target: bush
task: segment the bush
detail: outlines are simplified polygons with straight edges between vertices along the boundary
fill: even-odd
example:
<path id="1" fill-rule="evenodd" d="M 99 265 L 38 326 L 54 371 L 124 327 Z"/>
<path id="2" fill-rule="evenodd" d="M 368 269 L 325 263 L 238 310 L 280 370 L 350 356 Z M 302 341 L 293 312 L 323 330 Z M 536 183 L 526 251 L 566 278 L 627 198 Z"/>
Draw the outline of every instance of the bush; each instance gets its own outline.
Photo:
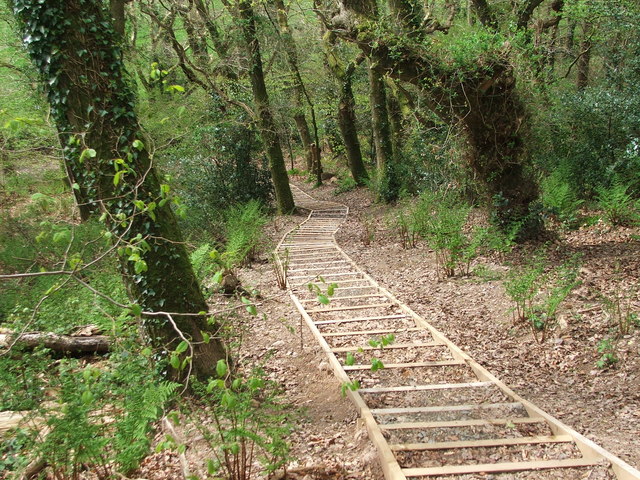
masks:
<path id="1" fill-rule="evenodd" d="M 176 187 L 188 210 L 188 215 L 183 221 L 190 230 L 195 231 L 207 230 L 214 232 L 223 219 L 222 212 L 230 206 L 241 204 L 253 200 L 258 200 L 267 205 L 273 197 L 273 189 L 265 158 L 258 162 L 260 145 L 255 131 L 233 120 L 196 128 L 191 136 L 170 154 L 171 168 L 175 173 L 177 183 Z"/>
<path id="2" fill-rule="evenodd" d="M 640 130 L 640 96 L 635 88 L 629 91 L 613 89 L 609 86 L 599 86 L 580 92 L 560 95 L 552 99 L 552 105 L 538 110 L 538 117 L 534 123 L 539 126 L 536 132 L 535 146 L 532 150 L 534 160 L 542 169 L 553 172 L 559 169 L 573 192 L 581 192 L 585 199 L 593 197 L 599 189 L 611 187 L 619 178 L 623 183 L 637 186 L 640 179 L 640 154 L 638 134 Z"/>

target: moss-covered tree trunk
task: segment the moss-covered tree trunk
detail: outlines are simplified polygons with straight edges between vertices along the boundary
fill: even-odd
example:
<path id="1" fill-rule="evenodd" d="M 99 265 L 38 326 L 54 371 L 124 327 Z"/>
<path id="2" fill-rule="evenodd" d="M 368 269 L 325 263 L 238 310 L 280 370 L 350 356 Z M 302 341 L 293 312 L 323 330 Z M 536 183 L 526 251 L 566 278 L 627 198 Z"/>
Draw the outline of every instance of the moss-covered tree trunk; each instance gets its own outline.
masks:
<path id="1" fill-rule="evenodd" d="M 247 50 L 249 65 L 249 75 L 252 87 L 253 96 L 261 135 L 269 161 L 272 179 L 276 196 L 278 210 L 282 213 L 290 213 L 294 210 L 295 206 L 290 187 L 282 150 L 275 123 L 270 107 L 269 98 L 264 79 L 264 75 L 259 42 L 257 35 L 254 10 L 250 1 L 246 0 L 239 0 L 236 6 L 239 23 Z"/>
<path id="2" fill-rule="evenodd" d="M 331 32 L 327 32 L 324 36 L 324 50 L 327 67 L 340 84 L 340 96 L 338 104 L 338 112 L 337 116 L 339 128 L 342 136 L 347 158 L 347 162 L 353 179 L 358 185 L 362 185 L 369 178 L 363 161 L 361 146 L 358 135 L 357 121 L 352 83 L 353 75 L 357 67 L 364 59 L 363 55 L 350 62 L 345 67 L 335 49 L 336 35 Z"/>
<path id="3" fill-rule="evenodd" d="M 65 162 L 74 182 L 87 195 L 92 209 L 101 211 L 116 243 L 123 278 L 132 302 L 148 312 L 171 312 L 170 316 L 162 314 L 143 316 L 142 324 L 151 344 L 162 351 L 171 351 L 186 337 L 193 345 L 192 372 L 202 379 L 214 373 L 217 360 L 225 358 L 226 352 L 222 342 L 215 338 L 216 328 L 208 325 L 205 317 L 200 313 L 208 309 L 189 260 L 171 205 L 171 193 L 168 186 L 161 184 L 143 140 L 135 113 L 135 99 L 122 63 L 116 35 L 102 3 L 89 0 L 69 0 L 54 2 L 42 2 L 38 0 L 15 0 L 12 5 L 31 57 L 42 76 L 65 155 Z M 171 377 L 184 380 L 184 371 L 171 369 Z M 208 344 L 203 341 L 203 334 L 207 330 L 213 338 Z"/>
<path id="4" fill-rule="evenodd" d="M 376 162 L 380 195 L 384 201 L 389 202 L 396 200 L 399 193 L 399 187 L 395 173 L 395 161 L 391 128 L 387 106 L 387 96 L 385 84 L 380 71 L 373 68 L 371 60 L 368 71 L 369 81 L 373 138 L 375 144 Z"/>
<path id="5" fill-rule="evenodd" d="M 342 38 L 357 45 L 365 55 L 375 60 L 373 67 L 378 73 L 415 85 L 421 90 L 425 104 L 445 122 L 461 131 L 468 139 L 469 151 L 466 159 L 486 193 L 487 202 L 498 224 L 509 230 L 515 224 L 524 224 L 522 238 L 536 235 L 542 225 L 531 206 L 538 197 L 537 183 L 528 167 L 522 140 L 526 115 L 517 89 L 513 70 L 509 57 L 509 46 L 495 47 L 490 55 L 464 65 L 453 67 L 425 42 L 412 43 L 410 36 L 398 35 L 397 31 L 402 25 L 386 25 L 371 15 L 375 9 L 372 0 L 340 0 L 341 12 L 332 19 L 333 32 Z M 497 28 L 485 1 L 475 0 L 474 5 L 482 23 L 490 29 Z M 429 31 L 446 30 L 448 26 L 434 22 Z"/>
<path id="6" fill-rule="evenodd" d="M 362 156 L 361 147 L 358 136 L 354 94 L 352 88 L 352 78 L 356 63 L 352 62 L 347 68 L 342 80 L 338 110 L 338 121 L 346 152 L 348 165 L 353 179 L 357 184 L 362 185 L 368 177 L 364 164 Z"/>

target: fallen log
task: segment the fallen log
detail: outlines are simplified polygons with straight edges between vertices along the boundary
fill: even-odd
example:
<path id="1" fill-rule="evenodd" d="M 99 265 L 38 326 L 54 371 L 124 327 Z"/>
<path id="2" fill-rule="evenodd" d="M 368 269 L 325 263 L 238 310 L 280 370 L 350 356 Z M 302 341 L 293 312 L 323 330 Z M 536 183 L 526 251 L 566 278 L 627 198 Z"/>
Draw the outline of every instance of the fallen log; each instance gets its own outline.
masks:
<path id="1" fill-rule="evenodd" d="M 53 333 L 33 332 L 31 333 L 23 333 L 17 337 L 12 334 L 0 334 L 0 348 L 8 348 L 14 344 L 26 348 L 31 349 L 41 346 L 63 354 L 102 354 L 110 352 L 111 342 L 110 337 L 102 335 L 84 336 L 59 335 Z"/>

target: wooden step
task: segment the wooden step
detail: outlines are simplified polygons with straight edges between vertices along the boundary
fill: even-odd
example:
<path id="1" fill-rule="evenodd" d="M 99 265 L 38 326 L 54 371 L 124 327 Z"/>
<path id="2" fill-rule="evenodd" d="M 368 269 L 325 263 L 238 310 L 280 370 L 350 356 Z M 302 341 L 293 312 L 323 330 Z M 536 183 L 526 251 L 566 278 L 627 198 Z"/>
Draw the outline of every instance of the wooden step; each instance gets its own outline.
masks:
<path id="1" fill-rule="evenodd" d="M 364 393 L 379 393 L 402 392 L 438 390 L 460 389 L 465 388 L 481 388 L 496 385 L 492 382 L 487 381 L 483 382 L 471 382 L 463 383 L 441 384 L 410 385 L 391 387 L 376 387 L 359 389 L 359 392 Z"/>
<path id="2" fill-rule="evenodd" d="M 326 320 L 314 322 L 316 326 L 317 325 L 325 325 L 341 323 L 347 323 L 367 321 L 388 320 L 394 320 L 408 318 L 403 314 L 398 314 L 396 315 L 378 316 L 368 317 L 364 317 L 350 318 L 335 320 Z"/>
<path id="3" fill-rule="evenodd" d="M 393 415 L 419 413 L 432 413 L 458 411 L 487 410 L 498 408 L 517 408 L 523 405 L 519 402 L 499 402 L 501 403 L 481 404 L 454 405 L 419 407 L 382 408 L 371 409 L 371 413 L 375 415 Z"/>
<path id="4" fill-rule="evenodd" d="M 376 303 L 374 304 L 370 304 L 351 306 L 335 307 L 331 307 L 330 304 L 325 307 L 327 308 L 319 308 L 307 310 L 308 313 L 329 313 L 341 311 L 347 311 L 367 309 L 384 308 L 395 306 L 397 304 L 391 303 Z"/>
<path id="5" fill-rule="evenodd" d="M 458 475 L 478 473 L 487 473 L 508 472 L 532 470 L 550 469 L 584 467 L 596 465 L 596 461 L 583 458 L 576 459 L 550 460 L 544 460 L 521 462 L 515 462 L 488 464 L 462 465 L 456 465 L 436 467 L 420 468 L 403 468 L 402 472 L 407 477 L 435 476 L 452 475 Z"/>
<path id="6" fill-rule="evenodd" d="M 421 422 L 401 422 L 378 425 L 382 430 L 401 430 L 424 429 L 447 428 L 472 427 L 481 426 L 494 426 L 516 424 L 530 424 L 543 423 L 546 421 L 541 417 L 517 417 L 513 418 L 478 419 L 443 421 Z"/>
<path id="7" fill-rule="evenodd" d="M 394 451 L 416 451 L 473 448 L 524 445 L 532 444 L 551 443 L 568 443 L 573 442 L 573 438 L 568 435 L 559 435 L 557 436 L 535 436 L 508 438 L 484 439 L 478 440 L 425 443 L 394 444 L 389 447 Z"/>
<path id="8" fill-rule="evenodd" d="M 421 362 L 401 363 L 384 363 L 384 369 L 413 368 L 424 368 L 446 366 L 452 366 L 465 365 L 465 361 L 451 360 L 444 361 Z M 370 370 L 372 366 L 371 364 L 355 364 L 357 365 L 343 366 L 344 371 L 349 371 Z"/>
<path id="9" fill-rule="evenodd" d="M 431 347 L 444 345 L 440 342 L 433 341 L 435 342 L 411 343 L 392 343 L 388 345 L 383 347 L 379 346 L 374 347 L 370 345 L 360 346 L 340 347 L 332 348 L 331 351 L 335 353 L 351 352 L 356 351 L 386 350 L 391 349 L 414 348 Z"/>

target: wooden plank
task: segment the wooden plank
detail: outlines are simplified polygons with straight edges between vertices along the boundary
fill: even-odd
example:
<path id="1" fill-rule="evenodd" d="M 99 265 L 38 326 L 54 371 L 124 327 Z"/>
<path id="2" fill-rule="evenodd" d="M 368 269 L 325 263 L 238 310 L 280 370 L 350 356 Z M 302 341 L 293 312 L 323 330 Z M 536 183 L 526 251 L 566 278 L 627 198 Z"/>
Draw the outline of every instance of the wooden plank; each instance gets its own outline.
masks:
<path id="1" fill-rule="evenodd" d="M 401 422 L 385 424 L 381 424 L 380 428 L 384 430 L 401 430 L 418 429 L 441 428 L 455 428 L 464 427 L 487 426 L 492 426 L 514 424 L 528 424 L 543 423 L 546 421 L 541 417 L 517 417 L 513 418 L 479 419 L 425 422 Z"/>
<path id="2" fill-rule="evenodd" d="M 291 279 L 312 278 L 310 279 L 316 278 L 319 276 L 325 277 L 330 275 L 332 279 L 333 278 L 335 277 L 352 276 L 356 275 L 358 276 L 363 275 L 359 272 L 347 272 L 345 273 L 329 273 L 326 275 L 321 275 L 315 274 L 302 275 L 290 276 L 287 278 Z M 325 283 L 326 282 L 330 281 L 325 279 Z"/>
<path id="3" fill-rule="evenodd" d="M 419 391 L 438 390 L 458 389 L 465 388 L 480 388 L 494 385 L 494 382 L 469 382 L 465 383 L 437 384 L 415 385 L 411 385 L 392 387 L 380 387 L 364 388 L 358 389 L 362 393 L 378 393 L 401 392 Z"/>
<path id="4" fill-rule="evenodd" d="M 359 330 L 354 331 L 338 332 L 331 332 L 321 333 L 325 337 L 335 337 L 348 336 L 371 335 L 375 335 L 393 333 L 402 333 L 411 332 L 422 331 L 423 329 L 415 327 L 409 327 L 411 328 L 389 329 Z"/>
<path id="5" fill-rule="evenodd" d="M 383 308 L 394 306 L 397 304 L 391 303 L 375 303 L 373 304 L 368 304 L 351 306 L 335 307 L 331 307 L 330 304 L 325 308 L 319 308 L 315 309 L 307 310 L 308 313 L 330 313 L 340 311 L 347 311 L 368 309 Z"/>
<path id="6" fill-rule="evenodd" d="M 584 467 L 596 465 L 596 461 L 583 458 L 575 459 L 547 460 L 486 464 L 464 465 L 456 465 L 436 467 L 418 468 L 407 468 L 403 469 L 403 474 L 407 477 L 435 476 L 450 475 L 458 475 L 478 473 L 487 473 L 508 472 L 532 470 L 550 469 Z"/>
<path id="7" fill-rule="evenodd" d="M 360 299 L 367 298 L 373 298 L 384 297 L 384 294 L 366 294 L 368 295 L 345 296 L 336 296 L 336 295 L 329 297 L 332 303 L 337 301 L 348 300 Z M 317 299 L 301 299 L 301 303 L 317 302 Z"/>
<path id="8" fill-rule="evenodd" d="M 463 361 L 452 360 L 450 361 L 415 362 L 409 363 L 384 363 L 384 369 L 409 368 L 424 368 L 444 366 L 449 366 L 466 365 Z M 343 366 L 344 371 L 349 371 L 370 370 L 372 366 L 369 364 L 355 364 L 357 365 Z"/>
<path id="9" fill-rule="evenodd" d="M 303 272 L 312 270 L 316 270 L 325 271 L 334 269 L 343 270 L 346 268 L 342 266 L 337 266 L 333 267 L 329 266 L 319 266 L 321 267 L 317 267 L 299 268 L 293 269 L 289 268 L 287 273 L 296 272 Z M 294 277 L 289 277 L 292 278 Z"/>
<path id="10" fill-rule="evenodd" d="M 371 409 L 371 412 L 376 415 L 392 415 L 416 413 L 443 412 L 458 411 L 487 410 L 495 408 L 516 408 L 523 405 L 519 402 L 498 402 L 500 403 L 482 404 L 452 405 L 444 406 L 416 407 L 385 408 Z"/>
<path id="11" fill-rule="evenodd" d="M 389 447 L 394 451 L 414 451 L 435 450 L 491 447 L 524 445 L 550 443 L 569 443 L 574 441 L 570 435 L 562 435 L 558 436 L 533 436 L 508 438 L 483 439 L 479 440 L 443 442 L 423 443 L 393 444 Z"/>
<path id="12" fill-rule="evenodd" d="M 340 323 L 349 323 L 366 321 L 389 320 L 394 320 L 408 318 L 403 314 L 399 314 L 397 315 L 380 316 L 368 317 L 361 317 L 332 320 L 314 321 L 315 325 L 326 325 Z"/>
<path id="13" fill-rule="evenodd" d="M 331 351 L 335 353 L 340 353 L 356 351 L 363 350 L 363 351 L 380 350 L 398 349 L 405 348 L 416 348 L 427 347 L 440 346 L 444 345 L 440 342 L 425 342 L 421 343 L 393 343 L 389 345 L 383 347 L 377 346 L 378 347 L 373 347 L 369 345 L 362 346 L 358 346 L 340 347 L 332 348 Z M 460 363 L 464 365 L 464 362 Z"/>

